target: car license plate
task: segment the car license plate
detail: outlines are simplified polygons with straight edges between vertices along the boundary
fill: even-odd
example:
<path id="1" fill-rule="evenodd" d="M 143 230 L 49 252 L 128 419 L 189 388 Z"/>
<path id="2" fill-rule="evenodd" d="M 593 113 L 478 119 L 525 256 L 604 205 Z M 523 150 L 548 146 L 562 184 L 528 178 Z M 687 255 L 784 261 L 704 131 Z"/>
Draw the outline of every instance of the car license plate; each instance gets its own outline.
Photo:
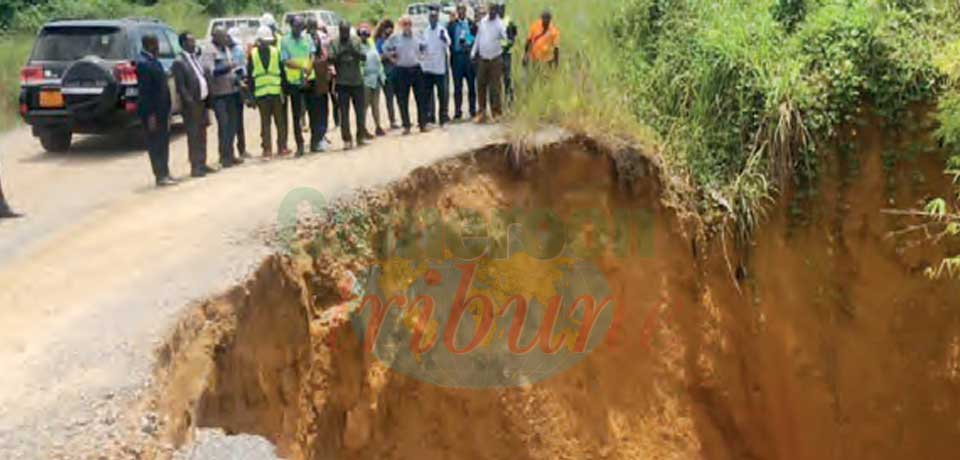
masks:
<path id="1" fill-rule="evenodd" d="M 40 107 L 45 108 L 60 108 L 64 107 L 64 99 L 62 93 L 58 90 L 40 91 L 39 100 Z"/>

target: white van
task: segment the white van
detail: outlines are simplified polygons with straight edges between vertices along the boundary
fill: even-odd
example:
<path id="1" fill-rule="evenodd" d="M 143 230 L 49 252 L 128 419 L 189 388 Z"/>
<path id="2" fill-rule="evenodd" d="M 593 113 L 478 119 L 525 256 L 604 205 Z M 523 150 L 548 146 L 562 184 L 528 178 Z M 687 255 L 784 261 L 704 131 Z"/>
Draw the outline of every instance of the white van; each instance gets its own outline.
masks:
<path id="1" fill-rule="evenodd" d="M 304 11 L 289 12 L 284 15 L 282 27 L 284 32 L 289 32 L 289 27 L 290 19 L 295 16 L 299 16 L 303 18 L 305 23 L 310 18 L 315 19 L 326 26 L 328 38 L 333 41 L 339 38 L 339 24 L 345 19 L 335 12 L 327 10 L 306 10 Z M 355 34 L 354 29 L 352 27 L 352 34 Z"/>
<path id="2" fill-rule="evenodd" d="M 245 48 L 255 44 L 257 31 L 261 24 L 259 17 L 235 17 L 231 18 L 216 18 L 211 20 L 208 26 L 207 37 L 203 43 L 210 43 L 212 40 L 212 32 L 215 27 L 222 27 L 224 30 L 229 31 L 234 28 L 238 28 L 241 43 L 239 44 Z"/>

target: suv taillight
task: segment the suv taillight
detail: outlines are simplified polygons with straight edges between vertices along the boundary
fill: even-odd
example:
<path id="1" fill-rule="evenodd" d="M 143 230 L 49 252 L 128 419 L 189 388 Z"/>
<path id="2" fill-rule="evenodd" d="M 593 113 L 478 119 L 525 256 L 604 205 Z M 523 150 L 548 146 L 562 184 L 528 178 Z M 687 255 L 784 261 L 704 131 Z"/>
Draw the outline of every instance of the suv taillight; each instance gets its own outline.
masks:
<path id="1" fill-rule="evenodd" d="M 43 68 L 39 66 L 26 66 L 21 69 L 20 76 L 20 81 L 22 86 L 33 86 L 41 84 L 44 78 L 43 73 Z"/>
<path id="2" fill-rule="evenodd" d="M 116 65 L 114 69 L 114 74 L 118 82 L 122 85 L 136 85 L 138 81 L 136 71 L 136 67 L 133 63 L 127 62 L 123 62 Z"/>

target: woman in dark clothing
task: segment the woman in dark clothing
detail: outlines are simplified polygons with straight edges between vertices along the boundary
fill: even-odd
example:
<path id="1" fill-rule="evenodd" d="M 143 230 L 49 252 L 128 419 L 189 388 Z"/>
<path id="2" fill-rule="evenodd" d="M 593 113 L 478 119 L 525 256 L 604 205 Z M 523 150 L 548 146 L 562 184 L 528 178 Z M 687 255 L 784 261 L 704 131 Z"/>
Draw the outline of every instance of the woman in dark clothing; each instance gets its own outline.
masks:
<path id="1" fill-rule="evenodd" d="M 396 121 L 395 108 L 395 91 L 393 73 L 394 65 L 384 52 L 384 44 L 393 34 L 395 29 L 393 21 L 389 19 L 383 19 L 377 26 L 374 35 L 375 44 L 378 52 L 382 57 L 386 79 L 383 88 L 391 130 L 400 128 Z"/>

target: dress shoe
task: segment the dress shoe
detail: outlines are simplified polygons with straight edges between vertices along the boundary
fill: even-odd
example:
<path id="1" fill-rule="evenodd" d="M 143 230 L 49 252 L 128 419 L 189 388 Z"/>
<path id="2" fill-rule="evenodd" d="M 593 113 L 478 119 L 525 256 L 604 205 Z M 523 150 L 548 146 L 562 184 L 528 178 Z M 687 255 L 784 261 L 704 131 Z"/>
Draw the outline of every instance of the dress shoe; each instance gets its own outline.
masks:
<path id="1" fill-rule="evenodd" d="M 411 128 L 407 128 L 409 127 L 403 129 L 403 133 L 401 133 L 405 136 L 407 136 L 411 134 Z"/>
<path id="2" fill-rule="evenodd" d="M 375 133 L 377 137 L 378 136 L 385 136 L 387 133 L 381 128 L 377 128 Z"/>
<path id="3" fill-rule="evenodd" d="M 15 212 L 11 209 L 5 204 L 1 204 L 0 207 L 0 219 L 10 219 L 23 217 L 23 215 L 19 213 Z"/>
<path id="4" fill-rule="evenodd" d="M 170 177 L 164 177 L 166 178 L 161 178 L 156 180 L 156 183 L 157 187 L 167 187 L 175 185 L 178 183 L 176 180 Z"/>
<path id="5" fill-rule="evenodd" d="M 290 149 L 286 148 L 279 149 L 278 156 L 283 157 L 290 155 L 292 153 Z"/>
<path id="6" fill-rule="evenodd" d="M 431 129 L 430 127 L 425 125 L 420 127 L 420 132 L 423 133 L 427 133 L 431 131 Z"/>
<path id="7" fill-rule="evenodd" d="M 214 174 L 219 172 L 221 170 L 205 165 L 202 169 L 203 173 L 206 174 Z"/>
<path id="8" fill-rule="evenodd" d="M 202 178 L 206 176 L 206 171 L 204 170 L 195 170 L 191 171 L 191 177 L 196 178 Z"/>

